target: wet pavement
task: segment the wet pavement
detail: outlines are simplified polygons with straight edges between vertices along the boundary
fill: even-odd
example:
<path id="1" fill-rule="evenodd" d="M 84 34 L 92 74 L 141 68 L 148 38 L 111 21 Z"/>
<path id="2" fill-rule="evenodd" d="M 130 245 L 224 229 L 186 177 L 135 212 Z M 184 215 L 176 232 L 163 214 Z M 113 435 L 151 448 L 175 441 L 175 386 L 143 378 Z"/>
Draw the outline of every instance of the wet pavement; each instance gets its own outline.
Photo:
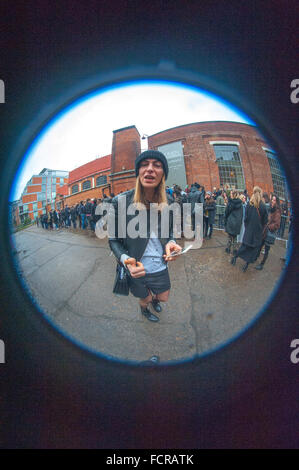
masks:
<path id="1" fill-rule="evenodd" d="M 13 235 L 14 253 L 19 265 L 19 272 L 43 311 L 53 320 L 56 325 L 70 336 L 91 349 L 112 357 L 132 361 L 145 361 L 157 355 L 161 362 L 187 359 L 212 349 L 232 338 L 254 319 L 271 294 L 283 271 L 283 263 L 279 258 L 285 254 L 285 242 L 277 240 L 262 271 L 255 270 L 252 264 L 244 274 L 241 269 L 244 262 L 238 259 L 235 268 L 230 263 L 230 256 L 225 253 L 226 234 L 216 229 L 211 240 L 205 240 L 202 247 L 188 252 L 169 265 L 172 287 L 168 303 L 164 304 L 159 323 L 152 323 L 140 314 L 138 300 L 131 295 L 127 297 L 116 296 L 112 292 L 115 275 L 116 261 L 109 248 L 107 240 L 99 240 L 93 233 L 86 231 L 62 229 L 58 231 L 46 230 L 33 226 Z"/>

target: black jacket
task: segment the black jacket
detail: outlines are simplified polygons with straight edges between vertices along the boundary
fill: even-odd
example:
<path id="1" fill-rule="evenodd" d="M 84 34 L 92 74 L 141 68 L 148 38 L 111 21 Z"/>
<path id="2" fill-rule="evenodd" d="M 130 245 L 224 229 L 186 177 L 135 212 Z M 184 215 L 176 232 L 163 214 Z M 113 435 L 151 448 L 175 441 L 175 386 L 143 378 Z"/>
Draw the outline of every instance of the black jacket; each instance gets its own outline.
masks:
<path id="1" fill-rule="evenodd" d="M 251 247 L 257 247 L 262 244 L 264 229 L 266 225 L 268 220 L 268 216 L 267 211 L 265 204 L 261 202 L 258 211 L 252 204 L 248 203 L 245 210 L 245 217 L 244 221 L 245 227 L 245 231 L 242 243 Z"/>
<path id="2" fill-rule="evenodd" d="M 243 217 L 243 210 L 242 203 L 241 199 L 237 198 L 233 199 L 229 198 L 229 200 L 225 210 L 225 230 L 229 235 L 235 236 L 239 234 L 241 230 L 242 223 Z"/>
<path id="3" fill-rule="evenodd" d="M 92 215 L 92 211 L 93 209 L 92 204 L 91 202 L 87 202 L 85 205 L 85 214 L 90 216 Z"/>
<path id="4" fill-rule="evenodd" d="M 77 212 L 75 207 L 71 209 L 70 210 L 71 220 L 74 221 L 76 220 L 77 216 Z"/>
<path id="5" fill-rule="evenodd" d="M 136 261 L 140 261 L 143 255 L 150 237 L 150 231 L 149 222 L 147 225 L 147 238 L 142 238 L 138 237 L 133 239 L 127 236 L 126 238 L 118 238 L 117 230 L 118 224 L 118 200 L 121 196 L 126 198 L 126 226 L 136 216 L 138 211 L 133 215 L 127 215 L 128 206 L 133 202 L 134 194 L 135 190 L 131 190 L 114 197 L 111 203 L 113 205 L 115 213 L 115 238 L 109 238 L 109 244 L 112 251 L 118 260 L 119 260 L 124 253 L 136 259 Z M 172 217 L 170 217 L 169 230 L 169 238 L 159 238 L 163 248 L 163 252 L 165 253 L 165 246 L 170 240 L 174 240 L 173 233 L 173 222 Z M 160 219 L 158 225 L 159 233 L 161 229 Z M 168 199 L 168 204 L 170 204 L 172 200 Z M 149 215 L 149 209 L 146 214 Z"/>
<path id="6" fill-rule="evenodd" d="M 216 202 L 211 197 L 210 202 L 205 201 L 203 207 L 203 215 L 206 217 L 208 217 L 208 223 L 209 225 L 214 224 L 216 212 Z"/>
<path id="7" fill-rule="evenodd" d="M 200 192 L 197 188 L 193 187 L 190 192 L 188 196 L 188 202 L 191 203 L 191 211 L 192 215 L 194 213 L 195 203 L 203 203 L 204 201 L 203 192 Z"/>
<path id="8" fill-rule="evenodd" d="M 84 204 L 80 204 L 78 210 L 80 215 L 83 214 L 87 213 L 86 212 Z"/>

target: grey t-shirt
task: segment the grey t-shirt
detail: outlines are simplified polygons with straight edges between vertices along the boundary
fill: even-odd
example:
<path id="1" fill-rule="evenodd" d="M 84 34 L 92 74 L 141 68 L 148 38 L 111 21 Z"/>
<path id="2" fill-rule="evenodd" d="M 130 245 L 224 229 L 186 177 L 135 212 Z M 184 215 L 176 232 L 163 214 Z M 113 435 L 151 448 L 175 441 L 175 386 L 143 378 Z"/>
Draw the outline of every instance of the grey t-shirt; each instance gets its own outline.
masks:
<path id="1" fill-rule="evenodd" d="M 159 272 L 167 268 L 167 264 L 164 260 L 163 255 L 163 248 L 161 243 L 154 232 L 152 231 L 149 239 L 144 253 L 140 261 L 144 266 L 146 274 Z M 123 264 L 125 259 L 129 258 L 129 255 L 123 254 L 120 259 Z"/>

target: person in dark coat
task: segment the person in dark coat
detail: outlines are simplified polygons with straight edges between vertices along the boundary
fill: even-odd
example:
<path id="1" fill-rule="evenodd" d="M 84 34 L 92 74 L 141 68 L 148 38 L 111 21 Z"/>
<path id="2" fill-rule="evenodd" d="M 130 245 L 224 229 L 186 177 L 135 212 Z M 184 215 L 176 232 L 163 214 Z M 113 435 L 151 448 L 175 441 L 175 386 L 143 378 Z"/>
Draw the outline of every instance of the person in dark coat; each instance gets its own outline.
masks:
<path id="1" fill-rule="evenodd" d="M 66 227 L 70 228 L 71 226 L 71 214 L 70 209 L 68 205 L 66 205 L 65 210 L 65 223 Z"/>
<path id="2" fill-rule="evenodd" d="M 84 229 L 86 228 L 86 215 L 85 206 L 83 202 L 84 201 L 80 201 L 79 211 L 81 223 L 81 228 Z"/>
<path id="3" fill-rule="evenodd" d="M 44 224 L 43 215 L 42 214 L 38 217 L 40 217 L 40 221 L 43 229 L 45 228 Z"/>
<path id="4" fill-rule="evenodd" d="M 53 210 L 53 221 L 55 225 L 56 230 L 58 230 L 58 215 L 56 210 Z"/>
<path id="5" fill-rule="evenodd" d="M 88 198 L 86 203 L 85 206 L 85 211 L 86 215 L 87 227 L 89 224 L 90 229 L 93 230 L 93 223 L 92 225 L 93 219 L 93 213 L 92 215 L 93 209 L 93 205 L 91 202 L 90 198 Z"/>
<path id="6" fill-rule="evenodd" d="M 44 227 L 46 229 L 48 229 L 48 216 L 47 212 L 43 215 Z"/>
<path id="7" fill-rule="evenodd" d="M 203 207 L 203 222 L 204 238 L 211 238 L 213 231 L 213 225 L 215 220 L 216 210 L 216 203 L 210 191 L 207 191 L 205 201 Z M 209 237 L 208 234 L 208 230 L 209 232 Z"/>
<path id="8" fill-rule="evenodd" d="M 271 208 L 271 203 L 268 193 L 264 192 L 263 195 L 263 203 L 264 201 L 268 214 Z"/>
<path id="9" fill-rule="evenodd" d="M 66 221 L 65 208 L 63 208 L 60 213 L 61 221 L 61 226 L 64 227 L 65 227 Z"/>
<path id="10" fill-rule="evenodd" d="M 242 224 L 243 216 L 243 211 L 242 202 L 237 191 L 231 191 L 230 197 L 228 201 L 228 204 L 225 209 L 225 230 L 228 235 L 228 240 L 226 250 L 225 248 L 226 253 L 234 252 L 234 248 L 236 241 L 237 236 L 240 233 Z"/>
<path id="11" fill-rule="evenodd" d="M 204 201 L 203 197 L 202 192 L 201 193 L 194 183 L 192 186 L 191 184 L 191 189 L 188 195 L 188 202 L 191 203 L 191 216 L 192 230 L 195 231 L 195 204 L 198 203 L 203 203 Z"/>
<path id="12" fill-rule="evenodd" d="M 261 247 L 265 246 L 265 250 L 263 258 L 260 264 L 255 267 L 258 270 L 262 270 L 267 259 L 272 244 L 274 244 L 276 236 L 280 227 L 281 219 L 281 212 L 280 201 L 278 197 L 274 194 L 272 197 L 270 204 L 269 219 L 264 231 L 264 235 L 263 240 Z"/>
<path id="13" fill-rule="evenodd" d="M 70 215 L 71 221 L 73 225 L 73 228 L 76 229 L 77 227 L 77 215 L 76 206 L 72 206 L 70 209 Z"/>
<path id="14" fill-rule="evenodd" d="M 263 239 L 264 230 L 268 220 L 267 210 L 262 200 L 262 190 L 258 187 L 254 187 L 252 196 L 246 207 L 245 214 L 245 231 L 241 247 L 233 257 L 230 264 L 235 265 L 238 257 L 242 258 L 245 262 L 243 269 L 244 273 L 247 269 L 249 264 L 255 262 L 259 254 Z"/>

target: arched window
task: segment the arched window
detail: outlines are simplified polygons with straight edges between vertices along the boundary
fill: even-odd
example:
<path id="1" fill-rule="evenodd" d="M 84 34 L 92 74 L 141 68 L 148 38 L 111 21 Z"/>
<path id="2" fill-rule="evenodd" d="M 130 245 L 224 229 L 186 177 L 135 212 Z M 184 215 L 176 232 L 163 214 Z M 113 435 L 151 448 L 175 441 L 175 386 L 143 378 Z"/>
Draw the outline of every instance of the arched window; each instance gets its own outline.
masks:
<path id="1" fill-rule="evenodd" d="M 264 149 L 267 155 L 267 157 L 271 172 L 274 193 L 281 199 L 287 200 L 286 180 L 282 169 L 275 153 L 269 150 Z"/>
<path id="2" fill-rule="evenodd" d="M 89 180 L 87 180 L 83 182 L 82 189 L 85 190 L 90 189 L 91 187 L 91 181 Z"/>
<path id="3" fill-rule="evenodd" d="M 243 172 L 238 147 L 237 145 L 225 144 L 214 144 L 214 149 L 219 170 L 220 187 L 229 187 L 230 189 L 245 190 L 245 184 Z"/>
<path id="4" fill-rule="evenodd" d="M 107 175 L 102 175 L 98 177 L 97 176 L 96 182 L 96 186 L 100 186 L 106 184 L 107 184 Z"/>
<path id="5" fill-rule="evenodd" d="M 72 194 L 77 193 L 79 190 L 78 184 L 77 184 L 73 186 L 72 187 L 72 191 L 71 189 Z"/>

